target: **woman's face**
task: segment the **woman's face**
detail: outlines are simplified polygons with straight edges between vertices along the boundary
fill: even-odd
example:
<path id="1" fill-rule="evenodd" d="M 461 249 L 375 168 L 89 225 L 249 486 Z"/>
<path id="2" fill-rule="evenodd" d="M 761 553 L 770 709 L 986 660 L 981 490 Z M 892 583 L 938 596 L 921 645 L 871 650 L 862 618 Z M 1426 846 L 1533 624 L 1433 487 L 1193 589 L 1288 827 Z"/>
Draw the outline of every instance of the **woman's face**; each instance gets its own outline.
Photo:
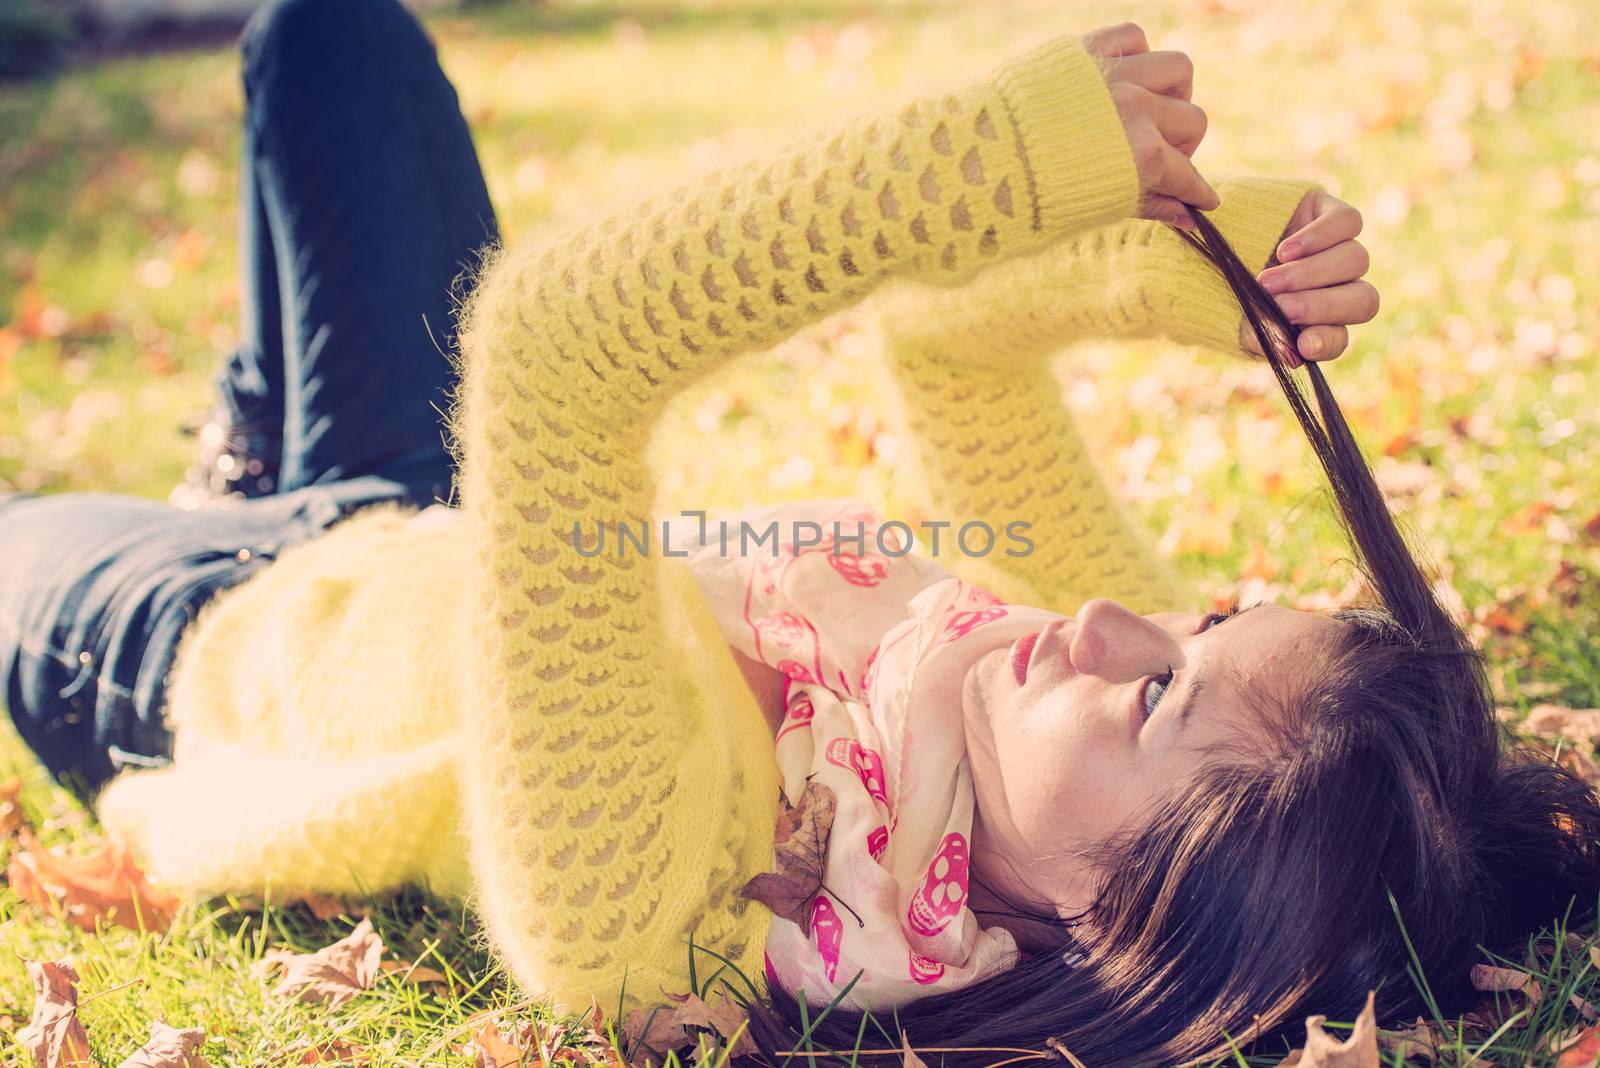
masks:
<path id="1" fill-rule="evenodd" d="M 1138 614 L 1103 598 L 979 658 L 963 678 L 961 701 L 977 807 L 972 845 L 976 878 L 1027 904 L 1052 904 L 1063 916 L 1082 911 L 1092 900 L 1099 880 L 1087 852 L 1136 823 L 1155 803 L 1208 764 L 1270 751 L 1271 739 L 1260 709 L 1293 694 L 1307 667 L 1346 625 L 1324 616 L 1263 604 L 1236 614 Z"/>

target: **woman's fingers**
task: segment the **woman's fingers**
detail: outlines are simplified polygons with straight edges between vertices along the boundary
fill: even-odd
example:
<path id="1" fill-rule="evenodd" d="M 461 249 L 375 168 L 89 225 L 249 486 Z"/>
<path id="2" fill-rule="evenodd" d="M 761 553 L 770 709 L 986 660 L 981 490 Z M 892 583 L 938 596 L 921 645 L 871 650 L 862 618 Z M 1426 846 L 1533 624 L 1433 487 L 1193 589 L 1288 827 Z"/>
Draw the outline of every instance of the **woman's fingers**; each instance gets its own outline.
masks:
<path id="1" fill-rule="evenodd" d="M 1188 156 L 1170 145 L 1161 145 L 1160 159 L 1155 170 L 1155 179 L 1150 183 L 1149 192 L 1159 196 L 1167 196 L 1207 211 L 1215 210 L 1220 204 L 1220 197 L 1198 171 Z"/>
<path id="2" fill-rule="evenodd" d="M 1367 322 L 1376 316 L 1379 306 L 1378 292 L 1372 284 L 1365 281 L 1356 281 L 1312 290 L 1289 293 L 1277 298 L 1278 303 L 1287 318 L 1293 323 L 1304 326 L 1323 324 L 1340 326 Z"/>
<path id="3" fill-rule="evenodd" d="M 1257 276 L 1268 292 L 1274 295 L 1335 285 L 1360 279 L 1370 267 L 1370 257 L 1365 247 L 1355 240 L 1345 240 L 1326 250 L 1306 255 L 1289 263 L 1269 268 Z"/>
<path id="4" fill-rule="evenodd" d="M 1148 43 L 1142 28 L 1132 22 L 1101 28 L 1084 35 L 1082 39 L 1085 48 L 1093 55 L 1103 58 L 1129 56 L 1148 51 Z"/>
<path id="5" fill-rule="evenodd" d="M 1348 328 L 1344 326 L 1323 326 L 1319 325 L 1302 330 L 1298 339 L 1298 355 L 1304 359 L 1320 362 L 1334 359 L 1343 353 L 1348 346 L 1349 338 Z"/>
<path id="6" fill-rule="evenodd" d="M 1152 114 L 1164 140 L 1186 156 L 1191 156 L 1204 138 L 1208 123 L 1205 112 L 1194 104 L 1173 97 L 1157 96 L 1152 103 Z"/>
<path id="7" fill-rule="evenodd" d="M 1155 52 L 1144 52 L 1110 60 L 1105 65 L 1109 78 L 1133 83 L 1153 93 L 1188 101 L 1192 98 L 1194 67 L 1189 55 L 1178 51 L 1164 50 Z"/>
<path id="8" fill-rule="evenodd" d="M 1309 197 L 1312 217 L 1308 223 L 1285 238 L 1278 246 L 1277 255 L 1280 262 L 1285 263 L 1328 249 L 1341 242 L 1354 239 L 1362 230 L 1363 221 L 1357 209 L 1319 190 Z"/>

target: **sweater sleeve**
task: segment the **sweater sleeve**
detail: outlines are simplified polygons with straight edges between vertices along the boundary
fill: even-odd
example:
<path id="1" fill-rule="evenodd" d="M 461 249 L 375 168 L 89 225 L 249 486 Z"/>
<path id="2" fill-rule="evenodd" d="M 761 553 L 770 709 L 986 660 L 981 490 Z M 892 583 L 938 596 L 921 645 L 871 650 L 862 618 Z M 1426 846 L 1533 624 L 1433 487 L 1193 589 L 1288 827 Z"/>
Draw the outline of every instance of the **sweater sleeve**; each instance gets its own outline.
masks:
<path id="1" fill-rule="evenodd" d="M 729 697 L 697 680 L 702 667 L 672 639 L 709 619 L 702 601 L 689 624 L 671 617 L 663 595 L 683 585 L 676 561 L 640 553 L 581 555 L 572 541 L 580 525 L 589 546 L 596 522 L 644 526 L 654 507 L 645 449 L 656 414 L 674 394 L 739 353 L 761 349 L 859 299 L 889 276 L 949 281 L 1130 214 L 1138 197 L 1133 158 L 1101 73 L 1076 39 L 1048 43 L 963 91 L 919 100 L 760 162 L 713 175 L 565 236 L 506 249 L 490 264 L 465 318 L 463 386 L 452 421 L 463 459 L 463 503 L 476 551 L 471 573 L 474 620 L 465 805 L 478 902 L 489 935 L 523 983 L 615 998 L 619 984 L 651 996 L 683 966 L 689 939 L 759 969 L 763 911 L 737 898 L 740 884 L 770 866 L 776 777 L 743 770 L 772 764 L 770 733 L 728 725 Z"/>
<path id="2" fill-rule="evenodd" d="M 953 561 L 948 565 L 1009 600 L 1070 614 L 1091 597 L 1111 597 L 1139 611 L 1193 610 L 1195 596 L 1129 521 L 1092 461 L 1047 360 L 1078 339 L 1158 337 L 1238 354 L 1242 309 L 1218 273 L 1167 226 L 1143 220 L 1128 220 L 1065 240 L 1043 252 L 999 266 L 958 291 L 921 283 L 897 285 L 878 302 L 885 333 L 885 364 L 899 398 L 899 424 L 916 461 L 921 508 L 944 519 L 984 521 L 997 531 L 1024 521 L 1033 549 L 1026 555 Z M 1315 186 L 1307 182 L 1251 179 L 1219 184 L 1221 207 L 1210 216 L 1249 266 L 1263 269 L 1301 199 Z"/>

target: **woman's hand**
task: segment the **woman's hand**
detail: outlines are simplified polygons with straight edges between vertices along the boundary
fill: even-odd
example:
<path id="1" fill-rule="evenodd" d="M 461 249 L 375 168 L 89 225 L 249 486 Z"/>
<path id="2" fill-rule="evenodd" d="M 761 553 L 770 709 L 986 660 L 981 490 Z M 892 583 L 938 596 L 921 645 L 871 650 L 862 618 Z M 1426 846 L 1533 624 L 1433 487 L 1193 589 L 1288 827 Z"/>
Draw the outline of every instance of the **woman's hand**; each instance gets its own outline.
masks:
<path id="1" fill-rule="evenodd" d="M 1291 322 L 1303 327 L 1298 340 L 1299 357 L 1316 361 L 1332 360 L 1347 350 L 1349 339 L 1348 325 L 1369 322 L 1380 308 L 1377 289 L 1363 278 L 1370 264 L 1367 250 L 1355 239 L 1364 225 L 1358 209 L 1318 189 L 1308 194 L 1296 209 L 1270 264 L 1257 278 L 1274 297 Z M 1249 351 L 1262 354 L 1248 322 L 1241 327 L 1241 344 Z M 1301 359 L 1292 359 L 1291 366 L 1300 366 Z"/>
<path id="2" fill-rule="evenodd" d="M 1099 62 L 1129 139 L 1138 173 L 1141 193 L 1140 217 L 1194 228 L 1184 202 L 1212 211 L 1221 201 L 1189 159 L 1205 135 L 1207 120 L 1204 112 L 1192 103 L 1193 63 L 1185 53 L 1174 51 L 1151 52 L 1143 30 L 1133 23 L 1099 29 L 1081 38 L 1087 50 Z"/>

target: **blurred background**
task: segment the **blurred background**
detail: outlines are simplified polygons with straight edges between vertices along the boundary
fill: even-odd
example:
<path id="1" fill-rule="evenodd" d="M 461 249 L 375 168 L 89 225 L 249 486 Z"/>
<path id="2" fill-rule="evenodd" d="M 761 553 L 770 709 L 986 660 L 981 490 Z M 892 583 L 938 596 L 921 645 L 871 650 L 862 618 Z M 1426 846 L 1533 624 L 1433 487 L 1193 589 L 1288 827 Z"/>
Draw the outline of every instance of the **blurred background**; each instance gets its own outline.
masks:
<path id="1" fill-rule="evenodd" d="M 1195 161 L 1212 180 L 1240 173 L 1310 176 L 1362 209 L 1383 311 L 1328 374 L 1396 504 L 1435 559 L 1439 587 L 1488 647 L 1505 704 L 1600 705 L 1600 405 L 1600 53 L 1591 0 L 1386 0 L 1379 2 L 1171 0 L 1150 3 L 701 0 L 495 2 L 422 4 L 423 18 L 460 93 L 508 239 L 591 212 L 661 176 L 684 175 L 943 80 L 962 78 L 1046 36 L 1131 19 L 1144 25 L 1154 47 L 1188 50 L 1211 129 Z M 241 93 L 232 41 L 253 0 L 5 0 L 0 5 L 0 394 L 0 490 L 113 490 L 165 498 L 196 452 L 182 428 L 206 409 L 208 373 L 236 341 L 236 191 Z M 1350 577 L 1312 458 L 1263 366 L 1167 345 L 1089 345 L 1060 356 L 1061 384 L 1108 474 L 1161 546 L 1213 596 L 1327 606 L 1351 595 Z M 916 513 L 895 495 L 901 446 L 883 426 L 883 399 L 867 369 L 877 343 L 864 316 L 844 316 L 695 390 L 673 413 L 658 449 L 665 493 L 675 503 L 726 509 L 772 498 L 854 493 L 908 518 Z"/>

